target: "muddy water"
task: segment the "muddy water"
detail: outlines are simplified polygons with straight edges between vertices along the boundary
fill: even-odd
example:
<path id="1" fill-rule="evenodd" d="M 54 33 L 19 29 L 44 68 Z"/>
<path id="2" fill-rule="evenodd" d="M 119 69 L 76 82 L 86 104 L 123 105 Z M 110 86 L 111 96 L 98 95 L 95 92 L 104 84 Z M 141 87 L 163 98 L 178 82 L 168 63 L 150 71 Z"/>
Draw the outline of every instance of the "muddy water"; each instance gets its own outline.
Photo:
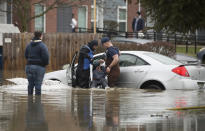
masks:
<path id="1" fill-rule="evenodd" d="M 179 107 L 198 106 L 205 105 L 205 90 L 190 90 L 186 91 L 182 90 L 157 91 L 147 91 L 143 90 L 126 88 L 101 90 L 102 89 L 78 89 L 66 88 L 59 90 L 57 89 L 48 91 L 44 91 L 42 97 L 28 97 L 26 94 L 26 89 L 21 91 L 19 87 L 15 90 L 15 88 L 10 92 L 4 88 L 0 88 L 0 131 L 86 131 L 90 130 L 95 131 L 166 131 L 205 131 L 205 110 L 173 111 L 167 110 L 167 108 Z"/>

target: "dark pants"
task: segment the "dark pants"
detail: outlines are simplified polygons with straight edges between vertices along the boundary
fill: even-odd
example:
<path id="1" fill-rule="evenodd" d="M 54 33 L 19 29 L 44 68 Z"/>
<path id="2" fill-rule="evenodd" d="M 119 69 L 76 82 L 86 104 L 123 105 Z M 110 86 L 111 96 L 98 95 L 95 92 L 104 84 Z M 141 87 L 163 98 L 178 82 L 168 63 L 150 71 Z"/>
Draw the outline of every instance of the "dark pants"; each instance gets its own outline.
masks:
<path id="1" fill-rule="evenodd" d="M 108 73 L 108 85 L 109 87 L 113 87 L 116 86 L 117 81 L 120 75 L 120 71 L 119 64 L 116 65 L 111 68 L 109 75 Z M 109 66 L 112 61 L 111 59 L 107 59 L 106 61 L 106 65 Z"/>
<path id="2" fill-rule="evenodd" d="M 35 94 L 37 95 L 41 95 L 41 87 L 45 72 L 45 67 L 40 66 L 36 65 L 26 65 L 26 73 L 28 81 L 28 95 L 33 95 L 33 90 L 35 86 Z"/>
<path id="3" fill-rule="evenodd" d="M 138 31 L 134 31 L 133 34 L 134 38 L 138 38 Z"/>
<path id="4" fill-rule="evenodd" d="M 93 80 L 91 84 L 91 88 L 95 88 L 99 85 L 102 85 L 102 88 L 104 88 L 108 86 L 107 84 L 107 80 L 104 78 L 103 78 L 99 80 Z"/>
<path id="5" fill-rule="evenodd" d="M 75 32 L 75 28 L 72 28 L 72 32 L 74 33 Z"/>
<path id="6" fill-rule="evenodd" d="M 82 88 L 89 88 L 89 84 L 90 70 L 89 69 L 87 70 L 77 70 L 76 73 L 76 77 L 77 85 Z"/>
<path id="7" fill-rule="evenodd" d="M 117 81 L 119 77 L 120 73 L 119 65 L 117 65 L 113 67 L 108 75 L 108 83 L 109 87 L 113 87 L 116 86 Z"/>

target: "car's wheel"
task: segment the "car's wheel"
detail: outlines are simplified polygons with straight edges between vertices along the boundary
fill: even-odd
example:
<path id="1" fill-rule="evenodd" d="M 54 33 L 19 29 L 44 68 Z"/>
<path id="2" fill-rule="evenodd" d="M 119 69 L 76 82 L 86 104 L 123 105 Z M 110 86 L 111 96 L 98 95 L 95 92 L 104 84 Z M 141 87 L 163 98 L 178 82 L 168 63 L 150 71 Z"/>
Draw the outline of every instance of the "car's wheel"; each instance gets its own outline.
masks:
<path id="1" fill-rule="evenodd" d="M 156 84 L 150 84 L 152 85 L 148 85 L 145 89 L 151 89 L 162 90 L 162 87 Z"/>
<path id="2" fill-rule="evenodd" d="M 149 81 L 145 83 L 141 86 L 141 89 L 150 89 L 161 90 L 165 90 L 164 86 L 159 82 L 155 81 Z"/>

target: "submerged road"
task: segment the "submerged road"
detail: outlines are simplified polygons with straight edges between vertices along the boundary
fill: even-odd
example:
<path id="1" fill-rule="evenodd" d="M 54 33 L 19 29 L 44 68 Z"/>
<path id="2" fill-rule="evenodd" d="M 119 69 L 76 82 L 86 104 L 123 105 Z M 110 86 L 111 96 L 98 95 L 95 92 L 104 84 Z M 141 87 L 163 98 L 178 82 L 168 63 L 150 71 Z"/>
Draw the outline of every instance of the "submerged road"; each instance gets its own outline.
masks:
<path id="1" fill-rule="evenodd" d="M 140 131 L 201 131 L 205 129 L 205 110 L 194 110 L 176 111 L 166 110 L 169 108 L 198 106 L 205 106 L 205 90 L 169 90 L 161 91 L 143 90 L 131 88 L 111 88 L 106 90 L 100 89 L 81 89 L 53 85 L 44 86 L 43 95 L 40 97 L 28 97 L 25 85 L 21 84 L 17 86 L 12 85 L 0 88 L 0 131 L 32 131 L 36 130 L 41 131 L 86 131 L 90 130 L 95 131 L 116 131 L 120 130 L 133 131 L 133 130 Z"/>

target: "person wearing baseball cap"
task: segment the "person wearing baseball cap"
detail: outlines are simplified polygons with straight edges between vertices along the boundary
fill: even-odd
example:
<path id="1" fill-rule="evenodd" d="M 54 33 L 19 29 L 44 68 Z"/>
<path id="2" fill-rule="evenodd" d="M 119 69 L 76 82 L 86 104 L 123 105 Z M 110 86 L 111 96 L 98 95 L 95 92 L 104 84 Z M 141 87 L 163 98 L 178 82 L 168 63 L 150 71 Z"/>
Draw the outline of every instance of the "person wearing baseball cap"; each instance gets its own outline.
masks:
<path id="1" fill-rule="evenodd" d="M 111 87 L 116 86 L 116 83 L 118 79 L 120 74 L 119 61 L 120 52 L 118 48 L 113 46 L 112 42 L 111 41 L 108 37 L 103 37 L 101 40 L 102 45 L 106 48 L 106 71 L 108 75 L 108 86 Z"/>

